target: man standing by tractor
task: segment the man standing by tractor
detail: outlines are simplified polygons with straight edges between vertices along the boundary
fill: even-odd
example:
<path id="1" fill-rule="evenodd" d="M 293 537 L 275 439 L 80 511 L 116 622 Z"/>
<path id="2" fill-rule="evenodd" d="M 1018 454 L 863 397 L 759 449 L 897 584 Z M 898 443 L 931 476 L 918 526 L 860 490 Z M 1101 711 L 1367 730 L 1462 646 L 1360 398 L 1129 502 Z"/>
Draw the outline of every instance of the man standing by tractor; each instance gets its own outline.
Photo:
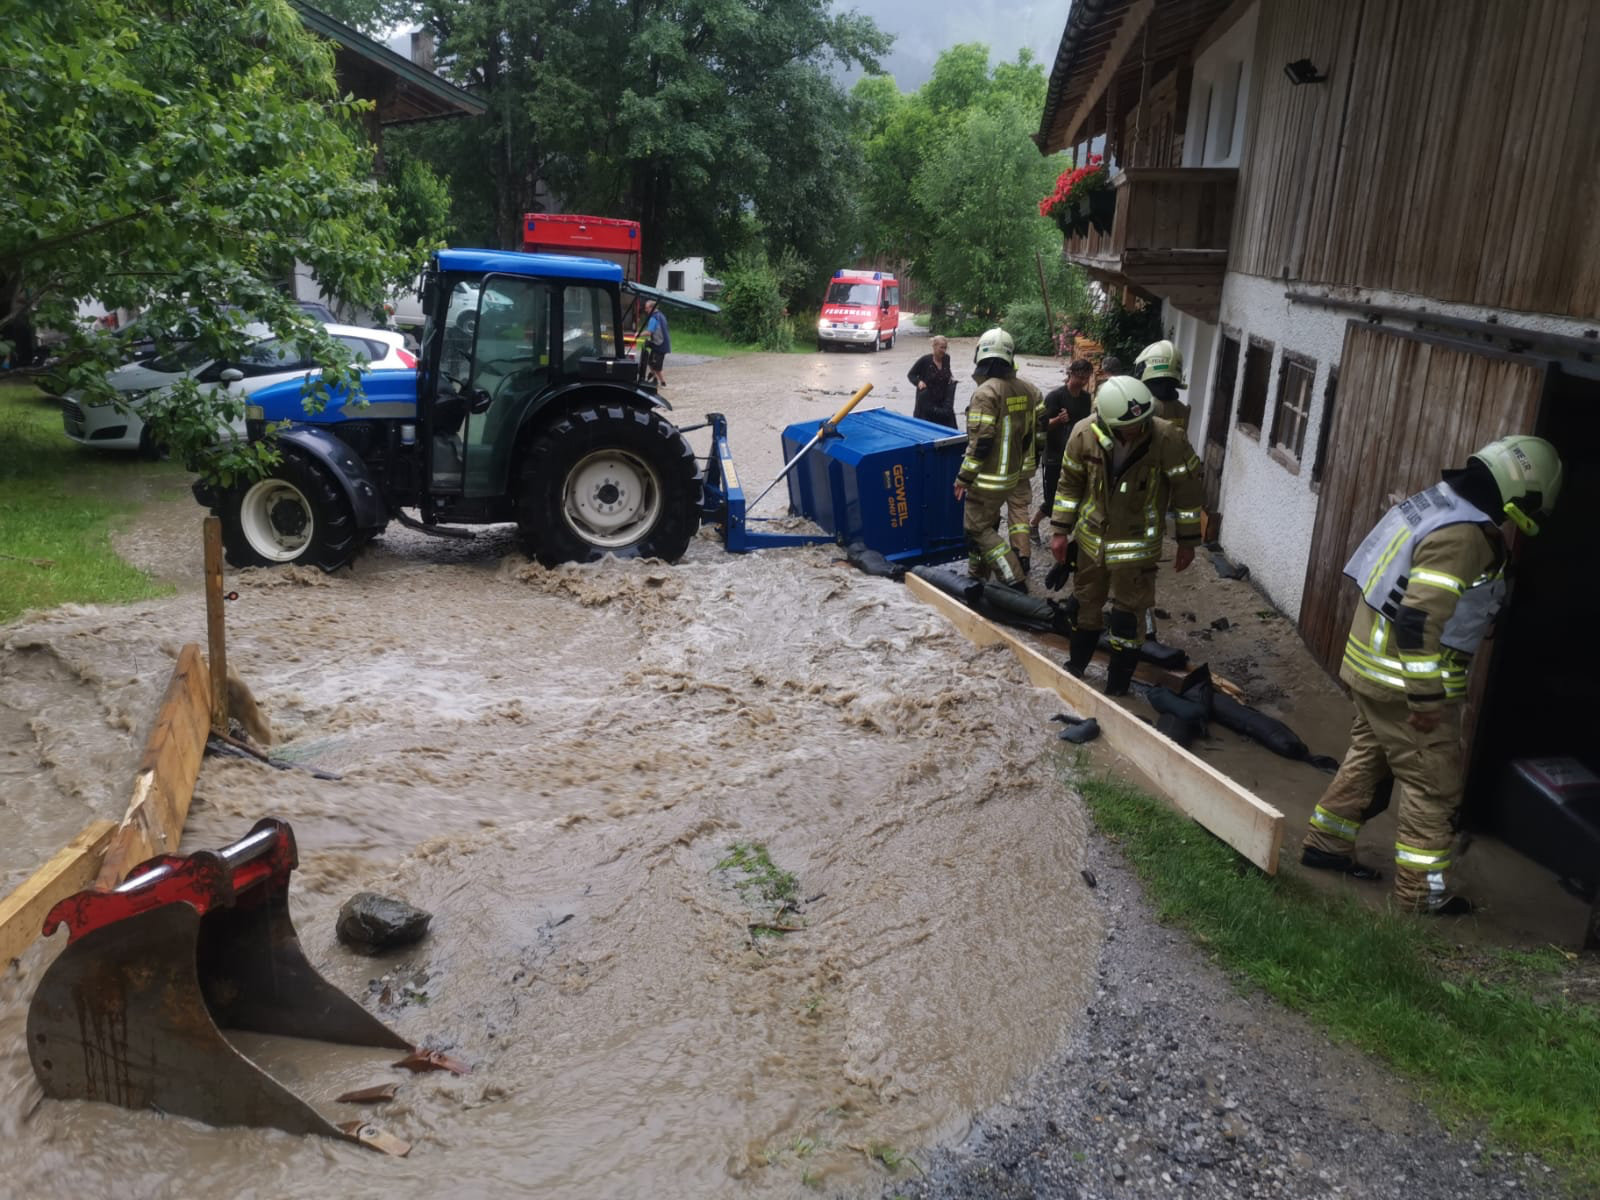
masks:
<path id="1" fill-rule="evenodd" d="M 1396 826 L 1394 892 L 1398 906 L 1413 912 L 1454 916 L 1472 912 L 1471 901 L 1446 890 L 1456 812 L 1462 797 L 1460 729 L 1471 658 L 1504 600 L 1506 549 L 1500 523 L 1508 518 L 1530 537 L 1553 509 L 1562 484 L 1563 466 L 1552 444 L 1538 437 L 1511 435 L 1473 453 L 1464 469 L 1445 471 L 1441 482 L 1391 508 L 1352 555 L 1344 572 L 1362 589 L 1339 674 L 1349 686 L 1356 712 L 1348 753 L 1313 813 L 1301 860 L 1304 865 L 1376 881 L 1379 872 L 1358 862 L 1353 851 L 1362 824 L 1382 810 L 1373 800 L 1375 786 L 1391 773 L 1403 786 Z"/>
<path id="2" fill-rule="evenodd" d="M 647 379 L 652 380 L 659 386 L 665 387 L 663 366 L 665 358 L 671 349 L 670 338 L 666 317 L 660 310 L 655 299 L 646 299 L 643 306 L 643 311 L 647 319 L 642 333 L 645 344 L 644 356 L 647 370 Z"/>
<path id="3" fill-rule="evenodd" d="M 1035 415 L 1043 397 L 1035 386 L 1015 376 L 1013 338 L 998 326 L 982 334 L 976 349 L 973 379 L 978 384 L 968 409 L 968 447 L 953 488 L 956 498 L 964 503 L 964 530 L 968 551 L 969 573 L 978 580 L 994 572 L 1002 582 L 1024 593 L 1028 588 L 1019 557 L 1007 539 L 1000 536 L 997 525 L 1013 491 L 1017 488 L 1034 436 Z"/>
<path id="4" fill-rule="evenodd" d="M 1169 340 L 1162 340 L 1146 346 L 1136 359 L 1133 376 L 1143 382 L 1160 404 L 1160 416 L 1176 426 L 1186 435 L 1191 409 L 1178 398 L 1178 391 L 1187 387 L 1183 374 L 1184 366 L 1182 352 Z"/>
<path id="5" fill-rule="evenodd" d="M 1156 401 L 1144 384 L 1128 375 L 1105 379 L 1095 396 L 1095 414 L 1074 429 L 1068 440 L 1052 510 L 1052 557 L 1064 565 L 1070 540 L 1076 540 L 1079 550 L 1072 602 L 1077 607 L 1067 670 L 1080 678 L 1091 661 L 1106 620 L 1103 609 L 1110 596 L 1110 659 L 1105 690 L 1107 695 L 1126 695 L 1140 652 L 1139 615 L 1154 604 L 1157 565 L 1164 539 L 1166 512 L 1174 509 L 1177 544 L 1175 571 L 1188 569 L 1199 541 L 1203 499 L 1201 466 L 1180 429 L 1153 414 Z"/>

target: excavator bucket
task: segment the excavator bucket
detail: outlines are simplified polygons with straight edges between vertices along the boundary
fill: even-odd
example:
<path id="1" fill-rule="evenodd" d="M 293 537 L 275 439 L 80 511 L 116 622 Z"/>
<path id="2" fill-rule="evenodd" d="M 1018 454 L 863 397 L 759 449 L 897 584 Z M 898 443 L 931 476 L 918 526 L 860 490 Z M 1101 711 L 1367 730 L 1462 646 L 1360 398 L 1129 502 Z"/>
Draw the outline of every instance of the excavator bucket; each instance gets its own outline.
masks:
<path id="1" fill-rule="evenodd" d="M 373 1127 L 355 1123 L 343 1129 L 284 1086 L 227 1039 L 228 1030 L 406 1051 L 414 1048 L 319 975 L 306 958 L 291 922 L 287 901 L 289 876 L 298 862 L 293 834 L 288 824 L 271 818 L 260 821 L 245 838 L 219 851 L 151 858 L 112 891 L 83 891 L 54 906 L 43 928 L 47 937 L 63 924 L 69 928 L 69 943 L 45 972 L 29 1008 L 26 1037 L 32 1065 L 48 1097 L 92 1100 L 183 1115 L 217 1126 L 251 1125 L 353 1140 L 385 1148 Z"/>

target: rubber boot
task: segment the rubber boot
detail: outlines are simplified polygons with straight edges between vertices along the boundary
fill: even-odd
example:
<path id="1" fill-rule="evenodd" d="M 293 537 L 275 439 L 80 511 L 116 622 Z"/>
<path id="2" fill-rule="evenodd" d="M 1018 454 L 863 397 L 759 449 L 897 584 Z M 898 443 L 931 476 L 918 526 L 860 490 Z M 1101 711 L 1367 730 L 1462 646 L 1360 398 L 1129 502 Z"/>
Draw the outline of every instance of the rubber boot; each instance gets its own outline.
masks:
<path id="1" fill-rule="evenodd" d="M 1108 665 L 1105 694 L 1109 696 L 1123 696 L 1128 694 L 1131 681 L 1139 659 L 1139 647 L 1113 649 Z"/>
<path id="2" fill-rule="evenodd" d="M 1030 575 L 1031 569 L 1031 557 L 1019 557 L 1023 579 L 1025 579 Z"/>
<path id="3" fill-rule="evenodd" d="M 1078 678 L 1082 678 L 1098 646 L 1100 635 L 1100 630 L 1091 630 L 1075 629 L 1070 637 L 1070 656 L 1064 665 L 1069 673 Z"/>

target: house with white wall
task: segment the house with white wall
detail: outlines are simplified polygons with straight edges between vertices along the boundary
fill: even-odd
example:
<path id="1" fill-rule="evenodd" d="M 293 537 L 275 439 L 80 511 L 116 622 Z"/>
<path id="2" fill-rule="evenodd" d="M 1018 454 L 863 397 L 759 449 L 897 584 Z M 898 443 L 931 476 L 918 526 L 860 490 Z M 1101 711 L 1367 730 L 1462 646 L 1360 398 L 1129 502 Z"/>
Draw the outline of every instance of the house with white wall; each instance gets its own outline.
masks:
<path id="1" fill-rule="evenodd" d="M 661 266 L 655 285 L 657 289 L 675 295 L 697 300 L 713 298 L 722 289 L 721 281 L 707 275 L 704 257 L 690 257 L 666 262 Z"/>
<path id="2" fill-rule="evenodd" d="M 1508 743 L 1587 744 L 1550 709 L 1584 711 L 1582 697 L 1552 698 L 1540 638 L 1593 625 L 1592 583 L 1581 576 L 1597 550 L 1588 517 L 1600 487 L 1600 4 L 1579 0 L 1076 0 L 1068 14 L 1035 141 L 1045 155 L 1105 138 L 1117 203 L 1112 230 L 1068 237 L 1063 252 L 1103 284 L 1155 303 L 1187 359 L 1192 439 L 1207 471 L 1208 510 L 1220 519 L 1220 540 L 1334 672 L 1357 597 L 1341 568 L 1395 493 L 1417 492 L 1490 439 L 1530 431 L 1555 441 L 1568 466 L 1559 512 L 1538 540 L 1517 547 L 1519 584 L 1478 680 L 1469 721 L 1496 720 L 1497 737 Z M 1541 728 L 1496 705 L 1517 689 L 1543 696 Z"/>

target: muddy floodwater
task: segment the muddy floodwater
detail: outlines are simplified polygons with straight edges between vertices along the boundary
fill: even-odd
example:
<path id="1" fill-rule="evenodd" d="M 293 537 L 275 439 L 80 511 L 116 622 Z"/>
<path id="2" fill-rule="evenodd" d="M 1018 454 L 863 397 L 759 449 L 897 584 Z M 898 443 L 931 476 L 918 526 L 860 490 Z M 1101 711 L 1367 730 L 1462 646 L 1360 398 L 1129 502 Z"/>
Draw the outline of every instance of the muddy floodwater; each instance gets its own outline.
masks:
<path id="1" fill-rule="evenodd" d="M 154 1196 L 767 1196 L 878 1193 L 895 1158 L 962 1134 L 973 1110 L 996 1100 L 1058 1047 L 1084 1001 L 1100 925 L 1079 874 L 1087 823 L 1076 798 L 1059 782 L 1052 698 L 1030 688 L 1009 653 L 977 650 L 898 586 L 842 566 L 832 546 L 729 556 L 706 530 L 681 563 L 615 562 L 547 570 L 525 559 L 508 529 L 457 544 L 394 529 L 345 572 L 230 571 L 229 655 L 272 722 L 278 755 L 343 776 L 333 781 L 235 759 L 206 759 L 184 841 L 185 850 L 226 844 L 265 814 L 290 820 L 301 844 L 291 903 L 310 959 L 403 1036 L 470 1063 L 470 1075 L 411 1075 L 374 1060 L 278 1046 L 279 1069 L 315 1094 L 395 1081 L 398 1098 L 373 1110 L 333 1105 L 339 1120 L 368 1117 L 415 1148 L 396 1160 L 351 1145 L 40 1098 L 22 1042 L 27 1001 L 53 946 L 36 947 L 0 985 L 0 1194 Z M 197 506 L 169 502 L 121 534 L 123 553 L 180 588 L 173 598 L 117 608 L 67 607 L 0 627 L 0 889 L 8 890 L 91 819 L 121 814 L 142 742 L 180 644 L 204 640 Z M 904 371 L 926 344 L 908 339 L 891 354 L 763 356 L 667 366 L 680 424 L 722 410 L 747 487 L 776 473 L 784 425 L 830 414 L 861 381 L 877 385 L 864 407 L 912 408 Z M 431 936 L 409 952 L 364 959 L 336 944 L 334 922 L 341 901 L 361 888 L 397 895 L 434 913 Z M 796 880 L 797 909 L 779 913 L 725 863 L 734 846 L 758 843 Z"/>

